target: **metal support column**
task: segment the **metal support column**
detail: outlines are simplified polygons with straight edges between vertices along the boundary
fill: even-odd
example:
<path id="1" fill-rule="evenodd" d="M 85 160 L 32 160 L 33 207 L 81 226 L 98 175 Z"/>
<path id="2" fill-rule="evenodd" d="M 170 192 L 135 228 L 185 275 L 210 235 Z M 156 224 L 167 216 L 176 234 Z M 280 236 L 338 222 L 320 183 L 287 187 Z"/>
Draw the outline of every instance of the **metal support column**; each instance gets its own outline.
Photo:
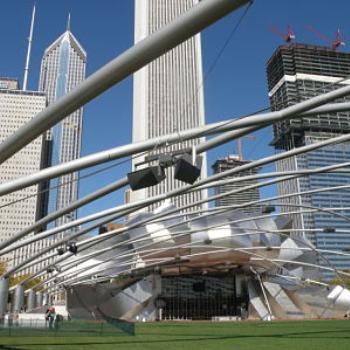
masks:
<path id="1" fill-rule="evenodd" d="M 32 289 L 30 289 L 28 293 L 27 300 L 27 311 L 32 311 L 35 307 L 35 291 Z"/>
<path id="2" fill-rule="evenodd" d="M 47 293 L 45 293 L 43 294 L 42 305 L 45 306 L 49 305 L 49 294 Z"/>
<path id="3" fill-rule="evenodd" d="M 7 311 L 8 296 L 9 288 L 9 279 L 7 278 L 0 278 L 0 319 L 1 321 L 4 317 Z"/>
<path id="4" fill-rule="evenodd" d="M 39 308 L 43 306 L 43 296 L 42 292 L 38 291 L 40 292 L 36 292 L 35 298 L 36 300 L 35 299 L 35 304 L 36 308 Z"/>
<path id="5" fill-rule="evenodd" d="M 24 287 L 22 284 L 18 284 L 16 287 L 14 297 L 14 312 L 20 312 L 24 305 Z"/>
<path id="6" fill-rule="evenodd" d="M 269 316 L 264 320 L 267 321 L 271 321 L 273 317 L 273 314 L 271 308 L 265 288 L 263 284 L 263 282 L 259 273 L 255 272 L 256 274 L 257 279 L 261 288 L 262 292 L 265 302 L 266 305 L 269 313 Z"/>

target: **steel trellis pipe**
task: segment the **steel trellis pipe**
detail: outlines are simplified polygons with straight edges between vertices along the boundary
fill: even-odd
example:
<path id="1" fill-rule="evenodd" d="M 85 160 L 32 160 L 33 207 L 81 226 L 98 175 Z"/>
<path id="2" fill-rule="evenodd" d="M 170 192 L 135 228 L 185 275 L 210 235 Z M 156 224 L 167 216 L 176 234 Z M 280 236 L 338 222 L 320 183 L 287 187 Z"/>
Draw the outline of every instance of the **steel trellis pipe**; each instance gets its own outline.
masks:
<path id="1" fill-rule="evenodd" d="M 285 213 L 278 213 L 270 214 L 269 217 L 276 216 L 287 216 L 290 214 L 300 214 L 313 212 L 320 211 L 320 208 L 315 207 L 315 209 Z M 91 258 L 95 254 L 89 254 L 81 257 L 83 259 L 78 259 L 73 261 L 69 261 L 62 265 L 63 266 L 67 265 L 67 263 L 72 265 L 76 265 L 77 263 L 81 263 Z M 252 219 L 257 220 L 262 219 L 266 217 L 266 215 L 260 215 L 262 216 L 251 217 L 243 219 L 236 220 L 231 223 L 238 223 L 247 221 L 251 221 Z M 232 206 L 219 207 L 219 209 L 232 210 Z M 120 244 L 117 244 L 109 248 L 110 251 L 117 248 L 120 247 Z M 334 212 L 339 210 L 339 208 L 323 208 Z M 26 280 L 22 283 L 25 283 L 34 278 L 36 276 L 31 276 Z M 185 221 L 186 222 L 193 221 L 199 219 L 198 216 L 197 218 L 193 218 Z M 131 240 L 133 241 L 124 242 L 122 243 L 131 243 L 138 240 Z M 58 260 L 62 261 L 67 258 L 62 257 Z M 211 215 L 215 215 L 215 213 L 208 213 L 207 216 Z M 342 208 L 342 210 L 350 210 L 350 208 Z M 170 225 L 165 228 L 170 228 L 175 225 Z M 48 283 L 47 279 L 41 283 Z M 104 253 L 100 250 L 98 254 Z M 279 230 L 283 236 L 282 230 Z M 53 279 L 50 276 L 49 281 Z M 89 247 L 93 245 L 94 244 L 90 244 Z M 180 223 L 183 224 L 184 222 Z M 85 242 L 80 242 L 83 243 Z"/>
<path id="2" fill-rule="evenodd" d="M 324 188 L 308 191 L 292 194 L 280 196 L 273 197 L 257 201 L 250 202 L 237 206 L 236 205 L 237 209 L 261 203 L 279 199 L 292 197 L 294 196 L 298 196 L 302 194 L 306 194 L 322 192 L 333 190 L 337 190 L 346 188 L 350 188 L 350 185 L 345 185 L 341 186 L 326 188 Z M 28 258 L 28 259 L 20 264 L 20 266 L 16 266 L 7 272 L 4 277 L 8 276 L 14 272 L 20 267 L 24 266 L 36 258 L 40 256 L 40 252 L 39 255 L 37 254 L 33 257 Z M 208 199 L 204 200 L 204 202 L 212 200 L 219 196 L 226 196 L 230 194 L 230 193 L 235 191 L 231 191 L 221 195 L 213 196 Z M 115 230 L 119 232 L 124 232 L 132 227 L 128 227 L 121 229 Z M 97 239 L 94 237 L 87 241 L 91 241 Z M 138 224 L 132 225 L 136 227 L 140 225 L 140 223 L 136 223 Z M 175 212 L 182 209 L 176 209 L 171 212 Z M 275 182 L 269 181 L 267 183 L 273 183 Z M 189 206 L 191 206 L 199 203 L 195 203 Z M 202 203 L 203 201 L 197 201 Z M 148 219 L 149 222 L 152 219 Z M 110 232 L 114 234 L 114 231 Z M 261 185 L 260 183 L 256 185 Z M 251 186 L 247 186 L 250 188 Z M 151 218 L 154 219 L 155 217 Z M 157 215 L 160 216 L 162 215 Z"/>
<path id="3" fill-rule="evenodd" d="M 81 230 L 78 232 L 68 237 L 58 241 L 46 248 L 45 248 L 32 256 L 28 257 L 28 258 L 17 265 L 13 267 L 4 273 L 1 277 L 6 278 L 10 276 L 19 269 L 34 261 L 35 259 L 39 258 L 44 254 L 48 253 L 53 249 L 60 246 L 73 239 L 90 231 L 115 219 L 120 217 L 120 214 L 114 216 L 110 216 L 96 223 L 91 226 Z"/>
<path id="4" fill-rule="evenodd" d="M 342 185 L 344 186 L 331 187 L 318 189 L 297 193 L 280 196 L 271 197 L 266 199 L 250 202 L 236 206 L 237 209 L 261 203 L 285 198 L 289 198 L 294 196 L 298 196 L 302 194 L 307 194 L 314 193 L 323 192 L 342 189 L 346 188 L 350 188 L 350 185 Z M 213 196 L 207 199 L 199 201 L 190 205 L 185 206 L 179 209 L 178 208 L 171 211 L 171 212 L 175 212 L 184 208 L 190 207 L 198 204 L 199 203 L 206 202 L 229 195 L 229 194 L 243 191 L 247 188 L 253 188 L 263 186 L 259 182 L 258 184 L 249 186 L 241 189 L 230 191 L 224 194 Z M 133 227 L 134 226 L 136 227 L 140 225 L 140 223 L 124 228 L 115 230 L 119 232 L 124 232 Z M 268 181 L 264 184 L 265 186 L 269 184 L 275 183 L 276 181 L 280 181 L 284 180 L 290 177 L 286 177 L 276 180 Z M 11 269 L 11 270 L 7 272 L 4 276 L 8 276 L 19 268 L 16 266 Z M 21 267 L 35 259 L 29 257 L 27 260 L 21 263 Z M 93 237 L 87 241 L 93 241 L 101 238 L 97 237 Z M 112 233 L 108 233 L 109 237 L 114 231 L 110 232 Z M 151 220 L 152 219 L 147 219 L 146 222 Z M 102 239 L 107 239 L 103 236 Z M 37 258 L 38 253 L 34 258 Z M 163 214 L 158 216 L 165 215 Z M 155 217 L 151 218 L 154 219 Z"/>
<path id="5" fill-rule="evenodd" d="M 34 230 L 66 213 L 97 199 L 128 184 L 127 178 L 123 178 L 104 187 L 74 202 L 68 206 L 48 215 L 27 228 L 21 231 L 1 244 L 0 245 L 0 255 L 5 253 L 2 250 Z M 224 183 L 232 183 L 249 180 L 270 177 L 274 177 L 284 175 L 306 175 L 321 172 L 336 171 L 345 173 L 350 172 L 350 169 L 338 169 L 342 167 L 350 166 L 350 162 L 345 162 L 337 164 L 313 169 L 297 171 L 268 173 L 251 175 L 230 179 L 222 180 L 221 182 L 213 183 L 209 186 L 218 186 Z M 197 188 L 199 190 L 209 187 L 205 185 Z M 39 239 L 38 234 L 35 238 Z M 55 234 L 55 230 L 54 232 L 50 234 Z"/>
<path id="6" fill-rule="evenodd" d="M 1 255 L 2 254 L 8 253 L 23 246 L 34 242 L 60 232 L 68 228 L 80 225 L 80 224 L 97 219 L 107 215 L 115 214 L 120 211 L 125 209 L 131 205 L 123 205 L 116 208 L 108 209 L 99 213 L 93 214 L 84 218 L 79 219 L 63 225 L 59 227 L 48 230 L 29 238 L 26 240 L 22 240 L 10 247 L 6 248 L 1 251 Z M 283 177 L 261 183 L 258 183 L 238 189 L 222 194 L 210 197 L 200 202 L 203 203 L 227 196 L 234 193 L 239 193 L 249 189 L 257 188 L 270 185 L 280 181 L 284 181 L 288 180 L 294 177 Z M 191 204 L 189 207 L 196 205 L 198 202 L 194 203 L 196 204 Z M 106 236 L 99 238 L 100 239 L 104 239 Z M 176 208 L 175 211 L 179 211 Z M 133 208 L 133 205 L 130 206 Z M 138 202 L 135 203 L 138 204 Z M 123 230 L 126 231 L 126 229 Z"/>
<path id="7" fill-rule="evenodd" d="M 81 258 L 71 262 L 70 263 L 71 266 L 76 265 L 78 262 L 81 263 L 88 260 L 92 257 L 99 255 L 106 249 L 103 249 L 86 256 L 82 256 Z M 117 244 L 111 247 L 107 248 L 109 252 L 110 251 L 119 247 L 137 242 L 142 242 L 142 236 L 136 239 L 123 242 Z M 325 212 L 329 213 L 333 215 L 340 215 L 330 209 L 299 205 L 294 205 L 298 207 L 315 209 L 317 211 Z M 178 226 L 188 222 L 194 221 L 201 218 L 192 218 L 180 223 L 173 224 L 155 231 L 152 233 L 156 233 L 164 229 L 168 229 L 172 227 Z M 183 232 L 186 235 L 190 235 L 197 232 L 201 231 L 200 229 L 198 230 L 191 230 Z M 107 260 L 113 260 L 119 257 L 120 258 L 124 256 L 132 254 L 129 252 L 125 255 L 124 253 L 120 256 L 115 256 Z M 226 222 L 226 224 L 238 223 L 241 220 L 235 220 L 233 221 Z M 100 262 L 96 264 L 82 269 L 90 269 L 96 265 L 96 266 L 100 264 Z M 211 229 L 221 225 L 222 224 L 218 224 L 209 227 L 206 229 Z M 204 215 L 206 216 L 215 215 L 215 213 L 211 213 Z M 144 240 L 148 240 L 148 232 L 145 236 Z M 132 255 L 136 252 L 138 248 L 134 248 Z M 176 233 L 176 238 L 180 234 L 181 237 L 183 233 Z M 325 261 L 331 266 L 330 262 L 326 259 Z M 269 230 L 265 232 L 276 233 L 270 230 Z M 350 220 L 346 217 L 340 216 L 344 219 Z M 66 267 L 66 271 L 72 268 L 70 267 Z M 175 247 L 165 248 L 166 249 L 172 249 Z M 153 243 L 150 243 L 149 246 L 153 246 Z M 281 205 L 280 203 L 275 205 Z M 280 233 L 281 236 L 284 233 Z M 283 230 L 278 230 L 281 232 Z M 147 247 L 147 245 L 143 247 Z"/>
<path id="8" fill-rule="evenodd" d="M 61 275 L 73 272 L 76 274 L 104 264 L 117 259 L 118 260 L 128 256 L 133 256 L 137 253 L 140 254 L 148 251 L 143 249 L 158 243 L 153 242 L 140 247 L 134 248 L 130 251 L 111 257 L 104 261 L 100 261 L 87 267 L 84 267 L 77 271 L 78 270 L 71 271 L 74 265 L 77 265 L 77 261 L 72 262 L 68 269 L 66 266 L 65 272 L 60 272 L 57 276 L 63 277 Z M 281 236 L 290 237 L 283 232 L 289 232 L 292 230 L 277 230 L 255 229 L 249 228 L 250 231 L 257 231 L 254 233 L 235 234 L 235 237 L 255 234 L 258 233 L 272 233 Z M 191 230 L 178 232 L 169 239 L 177 238 L 182 236 L 191 235 L 200 231 L 203 229 L 197 229 L 195 230 Z M 206 227 L 207 229 L 219 228 L 228 224 L 234 224 L 239 222 L 241 220 L 233 220 Z M 317 249 L 298 238 L 294 238 L 295 241 L 300 242 L 312 251 L 316 252 L 319 254 Z M 155 249 L 150 249 L 149 251 L 154 251 L 152 250 L 163 252 L 169 250 L 177 249 L 177 246 L 172 246 L 170 247 L 166 247 Z M 337 213 L 330 210 L 307 206 L 298 205 L 301 207 L 316 209 L 318 211 L 325 211 L 336 215 Z M 329 266 L 331 266 L 338 275 L 338 271 L 326 258 L 321 255 Z M 81 263 L 90 259 L 90 256 L 83 256 L 83 261 L 78 262 Z M 142 241 L 140 239 L 136 239 L 125 244 L 129 244 Z M 200 241 L 190 243 L 185 247 L 191 247 L 195 243 L 200 243 Z M 151 233 L 156 233 L 166 228 L 166 227 L 155 231 Z M 237 230 L 245 230 L 245 228 L 236 227 Z M 145 239 L 147 241 L 150 233 L 147 233 Z M 197 219 L 195 218 L 188 220 L 193 222 Z M 91 275 L 98 273 L 98 271 L 94 271 Z M 130 264 L 134 262 L 134 260 L 130 260 Z M 182 222 L 176 225 L 181 225 L 184 223 Z M 253 247 L 250 249 L 257 249 L 257 247 Z M 113 246 L 108 249 L 113 250 Z M 164 242 L 168 240 L 168 239 L 161 241 Z M 95 252 L 99 255 L 101 253 Z M 100 267 L 104 270 L 106 268 Z M 226 237 L 222 239 L 228 239 Z M 86 278 L 86 275 L 82 276 Z"/>
<path id="9" fill-rule="evenodd" d="M 248 164 L 243 165 L 222 173 L 214 175 L 209 178 L 199 181 L 194 185 L 190 186 L 186 186 L 180 189 L 172 191 L 165 195 L 161 195 L 155 198 L 149 199 L 142 202 L 136 203 L 139 205 L 148 205 L 160 200 L 184 193 L 188 189 L 197 187 L 201 185 L 224 177 L 230 175 L 259 166 L 270 163 L 274 161 L 286 158 L 295 155 L 304 153 L 308 151 L 314 150 L 327 145 L 335 144 L 343 142 L 350 140 L 350 135 L 342 135 L 344 136 L 337 137 L 295 149 L 279 154 L 261 159 Z M 130 208 L 134 205 L 130 204 L 129 203 L 128 207 Z M 67 224 L 65 229 L 70 228 Z M 0 186 L 0 193 L 1 191 L 1 184 Z"/>
<path id="10" fill-rule="evenodd" d="M 314 193 L 324 192 L 332 190 L 338 190 L 346 188 L 350 188 L 350 185 L 343 185 L 345 186 L 330 187 L 313 190 L 291 194 L 279 196 L 272 197 L 265 199 L 263 199 L 256 201 L 244 203 L 240 205 L 235 205 L 231 206 L 231 210 L 233 208 L 239 209 L 242 208 L 247 207 L 261 203 L 268 202 L 285 198 L 307 194 Z M 108 247 L 103 249 L 98 252 L 93 253 L 90 257 L 96 256 L 102 253 L 112 249 L 112 247 Z M 123 229 L 119 229 L 110 232 L 111 236 L 114 232 L 118 231 L 121 231 L 130 229 L 130 227 L 127 227 Z M 340 214 L 337 213 L 335 214 L 340 216 L 344 219 L 350 221 L 350 219 Z M 324 211 L 326 210 L 322 210 L 321 208 L 317 208 L 317 210 Z M 212 200 L 212 198 L 217 196 L 214 196 L 207 200 Z M 182 210 L 182 208 L 178 208 L 180 209 L 175 209 L 178 210 Z M 117 246 L 121 246 L 120 242 Z M 93 237 L 90 241 L 95 239 Z M 313 208 L 315 207 L 310 207 Z M 155 218 L 154 216 L 153 219 Z"/>
<path id="11" fill-rule="evenodd" d="M 90 243 L 91 244 L 84 245 L 86 242 L 84 241 L 80 241 L 81 247 L 78 248 L 80 252 L 91 247 L 97 243 L 94 242 L 87 242 Z M 46 272 L 46 268 L 42 269 L 21 283 L 26 283 L 39 275 L 40 275 Z M 67 253 L 55 261 L 55 265 L 69 258 L 73 255 L 71 254 L 68 255 Z M 259 216 L 247 219 L 242 219 L 237 221 L 237 222 L 246 221 L 253 219 L 259 219 L 267 217 L 264 214 L 263 216 Z M 277 214 L 273 214 L 269 215 L 269 217 L 276 216 L 286 216 L 288 214 L 287 213 L 281 213 Z M 215 211 L 219 211 L 217 210 L 223 208 L 226 210 L 231 209 L 231 207 L 220 207 L 216 208 L 208 208 L 211 209 L 215 209 Z M 77 259 L 73 261 L 69 261 L 61 265 L 63 266 L 68 263 L 68 264 L 73 263 L 75 264 L 80 259 Z M 300 211 L 296 212 L 292 212 L 288 213 L 289 214 L 301 213 L 300 212 Z M 304 211 L 307 212 L 313 212 L 318 210 L 307 210 L 309 211 Z M 208 211 L 208 209 L 204 209 L 206 210 L 201 210 L 198 212 Z M 192 221 L 197 219 L 195 218 L 194 218 L 190 220 Z M 162 220 L 154 221 L 151 222 L 157 222 Z M 338 208 L 333 208 L 331 209 L 335 210 Z M 186 214 L 180 214 L 182 216 Z"/>
<path id="12" fill-rule="evenodd" d="M 27 261 L 25 262 L 25 264 L 22 265 L 23 266 L 28 263 L 28 262 L 33 261 L 29 258 L 29 259 L 27 259 Z M 315 169 L 312 169 L 313 172 L 315 171 Z M 210 182 L 210 181 L 207 181 L 207 179 L 206 179 L 206 182 Z M 331 168 L 335 166 L 330 166 Z M 268 157 L 269 160 L 271 157 Z M 326 167 L 326 168 L 329 168 L 329 167 Z M 221 174 L 218 174 L 218 175 L 221 175 Z M 225 174 L 222 175 L 225 176 Z M 253 163 L 255 163 L 254 161 Z M 197 184 L 197 186 L 199 185 Z M 245 167 L 245 166 L 242 166 Z M 241 167 L 238 167 L 241 168 Z M 203 181 L 200 181 L 203 182 Z M 192 187 L 190 186 L 190 187 Z M 300 149 L 299 149 L 300 150 Z M 258 161 L 259 162 L 259 161 Z M 336 166 L 336 165 L 335 165 Z M 235 170 L 235 169 L 234 169 Z M 175 192 L 176 192 L 176 191 Z M 198 203 L 197 203 L 198 204 Z"/>
<path id="13" fill-rule="evenodd" d="M 328 267 L 321 265 L 301 262 L 297 261 L 271 258 L 259 255 L 260 260 L 265 260 L 277 265 L 280 263 L 292 263 L 298 265 L 323 269 L 323 270 L 334 271 L 334 267 Z M 230 248 L 224 247 L 214 246 L 210 248 L 215 248 L 215 250 L 205 252 L 188 254 L 183 256 L 185 259 L 190 257 L 197 256 L 206 255 L 210 253 L 216 253 L 219 251 L 216 249 L 221 248 L 222 252 L 226 252 L 235 251 L 243 252 L 250 255 L 254 255 L 258 257 L 258 254 L 247 252 L 250 250 L 254 250 L 260 247 L 236 248 Z M 104 280 L 112 278 L 117 276 L 121 274 L 119 272 L 118 275 L 111 276 L 105 277 L 100 278 L 99 280 Z M 63 284 L 70 280 L 77 281 L 74 283 L 78 283 L 77 278 L 73 278 L 63 281 L 58 284 Z M 345 276 L 350 277 L 350 274 L 339 270 L 339 274 Z M 130 262 L 124 265 L 129 265 L 133 263 L 131 260 Z M 132 268 L 125 271 L 132 271 Z M 81 277 L 87 277 L 86 275 Z M 94 282 L 98 282 L 95 279 Z M 206 245 L 205 247 L 209 249 Z M 40 284 L 43 285 L 43 283 Z"/>
<path id="14" fill-rule="evenodd" d="M 50 234 L 54 234 L 89 221 L 95 220 L 101 217 L 108 215 L 115 214 L 116 211 L 121 210 L 126 210 L 130 208 L 137 207 L 137 208 L 148 205 L 167 198 L 174 197 L 175 195 L 185 193 L 192 188 L 195 188 L 203 184 L 209 183 L 216 179 L 222 178 L 226 176 L 264 164 L 268 163 L 294 155 L 303 153 L 307 151 L 317 149 L 326 145 L 337 143 L 345 137 L 350 139 L 350 135 L 344 135 L 342 136 L 330 139 L 313 144 L 305 146 L 272 156 L 240 166 L 222 173 L 214 175 L 206 179 L 201 180 L 194 185 L 184 187 L 180 189 L 174 190 L 166 194 L 160 195 L 155 197 L 131 204 L 127 204 L 116 209 L 108 209 L 98 214 L 93 214 L 83 219 L 79 219 L 56 228 L 49 230 Z M 44 232 L 40 234 L 27 241 L 32 242 L 39 239 L 44 236 Z M 334 169 L 339 165 L 331 165 L 333 166 L 323 167 L 323 169 Z M 294 178 L 295 176 L 285 177 L 282 181 Z M 9 251 L 14 247 L 1 251 L 2 254 Z M 197 205 L 206 202 L 206 200 L 202 201 L 196 202 Z M 16 245 L 17 248 L 20 244 L 24 245 L 24 241 Z M 219 194 L 215 199 L 221 198 Z M 192 204 L 188 207 L 194 206 Z M 315 173 L 314 169 L 311 170 Z"/>
<path id="15" fill-rule="evenodd" d="M 13 236 L 8 239 L 4 242 L 0 243 L 0 255 L 2 254 L 2 250 L 23 237 L 39 228 L 40 228 L 56 219 L 61 216 L 76 209 L 97 199 L 121 188 L 128 184 L 128 180 L 126 177 L 108 185 L 73 202 L 69 205 L 54 212 L 49 214 L 28 227 L 22 230 Z"/>
<path id="16" fill-rule="evenodd" d="M 106 162 L 141 152 L 149 150 L 157 146 L 163 146 L 170 142 L 179 142 L 198 137 L 202 137 L 210 133 L 210 130 L 215 133 L 219 131 L 215 128 L 227 124 L 227 130 L 234 130 L 230 137 L 229 139 L 226 138 L 225 143 L 234 137 L 239 137 L 257 129 L 254 127 L 248 128 L 241 130 L 235 130 L 240 128 L 236 126 L 236 123 L 243 124 L 262 124 L 261 128 L 269 124 L 268 120 L 277 116 L 282 120 L 285 119 L 292 119 L 294 115 L 290 115 L 291 111 L 288 112 L 289 118 L 284 118 L 284 114 L 281 114 L 284 110 L 276 112 L 248 117 L 230 122 L 215 123 L 214 125 L 207 125 L 184 131 L 133 144 L 121 146 L 93 154 L 65 163 L 45 169 L 26 177 L 17 179 L 0 185 L 0 195 L 4 195 L 19 189 L 33 185 L 42 181 L 86 168 Z M 294 105 L 293 113 L 297 113 L 298 110 L 304 110 L 303 104 L 308 102 L 308 105 L 316 104 L 320 103 L 318 98 L 327 97 L 328 93 Z M 215 143 L 214 139 L 202 144 L 200 149 L 202 152 L 223 142 Z M 341 96 L 345 93 L 339 89 L 332 92 L 338 92 Z M 323 106 L 324 113 L 327 112 L 327 106 Z M 332 94 L 332 98 L 338 98 L 338 95 L 334 96 Z M 342 106 L 339 110 L 344 110 L 344 106 Z M 315 113 L 316 109 L 309 112 Z M 337 108 L 333 106 L 332 111 Z M 350 103 L 347 105 L 350 110 Z M 294 116 L 300 117 L 298 114 Z M 349 140 L 345 139 L 342 142 Z"/>

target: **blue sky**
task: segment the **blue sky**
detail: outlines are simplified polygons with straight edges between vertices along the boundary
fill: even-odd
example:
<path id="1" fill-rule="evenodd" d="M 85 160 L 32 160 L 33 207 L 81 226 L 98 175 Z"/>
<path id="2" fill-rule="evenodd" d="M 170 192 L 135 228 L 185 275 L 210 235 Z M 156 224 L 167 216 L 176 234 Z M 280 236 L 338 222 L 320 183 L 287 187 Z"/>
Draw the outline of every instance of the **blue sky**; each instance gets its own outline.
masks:
<path id="1" fill-rule="evenodd" d="M 247 114 L 268 106 L 267 89 L 265 70 L 266 62 L 273 52 L 282 42 L 281 38 L 269 30 L 272 25 L 285 32 L 287 24 L 291 24 L 297 36 L 297 42 L 325 45 L 318 37 L 306 30 L 305 26 L 310 24 L 329 37 L 333 37 L 339 26 L 345 38 L 350 38 L 350 29 L 348 25 L 348 15 L 350 11 L 350 2 L 346 0 L 321 1 L 317 0 L 256 0 L 212 72 L 207 77 L 204 84 L 206 121 L 213 122 Z M 87 76 L 92 73 L 128 48 L 133 44 L 133 29 L 134 11 L 133 0 L 36 0 L 37 12 L 29 81 L 29 89 L 37 89 L 41 59 L 44 49 L 64 31 L 68 12 L 71 12 L 71 30 L 88 53 Z M 131 142 L 132 114 L 132 78 L 130 77 L 108 91 L 87 105 L 84 112 L 83 155 L 106 149 Z M 22 81 L 26 50 L 26 44 L 33 0 L 0 0 L 0 21 L 1 25 L 0 38 L 1 55 L 0 64 L 0 76 L 18 77 Z M 206 73 L 241 15 L 241 10 L 228 16 L 202 33 L 203 69 Z M 245 158 L 258 159 L 275 152 L 268 144 L 272 140 L 271 129 L 265 129 L 255 134 L 257 139 L 243 141 Z M 106 172 L 80 182 L 80 196 L 84 195 L 125 175 L 130 169 L 130 162 Z M 80 216 L 119 204 L 123 202 L 123 191 L 119 191 L 79 210 Z M 231 142 L 208 153 L 208 168 L 218 158 L 234 152 L 235 144 Z M 275 192 L 272 188 L 263 190 L 263 195 L 270 195 Z M 88 169 L 84 174 L 94 169 Z M 341 50 L 348 50 L 347 46 Z"/>

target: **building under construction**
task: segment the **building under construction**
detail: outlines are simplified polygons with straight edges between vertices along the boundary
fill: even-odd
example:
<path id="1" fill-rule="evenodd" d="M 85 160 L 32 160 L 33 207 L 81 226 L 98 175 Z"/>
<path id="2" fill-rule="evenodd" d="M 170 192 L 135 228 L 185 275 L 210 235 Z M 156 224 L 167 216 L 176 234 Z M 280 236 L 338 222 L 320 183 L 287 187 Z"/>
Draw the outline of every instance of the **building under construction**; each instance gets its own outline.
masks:
<path id="1" fill-rule="evenodd" d="M 267 63 L 267 71 L 269 95 L 272 110 L 279 110 L 321 94 L 329 92 L 350 83 L 350 54 L 337 51 L 331 48 L 301 44 L 283 45 L 277 49 Z M 309 116 L 276 123 L 273 127 L 274 139 L 272 143 L 277 150 L 287 150 L 321 141 L 341 134 L 350 132 L 350 112 L 339 112 L 326 114 Z M 293 228 L 305 231 L 313 243 L 319 248 L 334 250 L 344 250 L 350 248 L 350 235 L 324 232 L 326 227 L 331 227 L 333 232 L 337 229 L 344 229 L 347 223 L 344 219 L 327 213 L 319 211 L 315 213 L 303 213 L 293 216 Z M 309 153 L 279 161 L 277 167 L 279 171 L 286 171 L 315 168 L 350 161 L 350 143 L 344 143 L 336 145 L 331 145 Z M 338 208 L 350 206 L 350 193 L 347 189 L 340 195 L 339 191 L 334 191 L 290 197 L 284 200 L 282 211 L 288 212 L 297 210 L 305 212 L 305 206 L 320 208 Z M 323 187 L 341 186 L 350 182 L 350 176 L 346 174 L 314 174 L 307 177 L 303 177 L 283 182 L 278 187 L 280 195 L 285 195 L 312 190 Z M 350 269 L 350 260 L 346 257 L 336 257 L 331 254 L 326 257 L 336 266 L 341 269 Z M 349 96 L 334 102 L 341 102 L 350 101 Z M 326 274 L 326 277 L 331 278 L 333 274 Z M 341 214 L 348 215 L 345 211 Z"/>

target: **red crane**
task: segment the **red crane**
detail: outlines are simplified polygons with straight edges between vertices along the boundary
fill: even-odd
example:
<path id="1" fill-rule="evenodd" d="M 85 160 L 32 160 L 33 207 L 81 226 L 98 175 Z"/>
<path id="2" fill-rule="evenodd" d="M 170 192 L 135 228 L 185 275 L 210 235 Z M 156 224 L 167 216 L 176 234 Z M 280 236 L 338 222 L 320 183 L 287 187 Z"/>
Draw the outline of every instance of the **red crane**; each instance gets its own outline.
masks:
<path id="1" fill-rule="evenodd" d="M 333 50 L 337 50 L 340 46 L 345 46 L 345 41 L 340 31 L 340 29 L 337 30 L 336 34 L 335 39 L 332 40 L 326 36 L 322 34 L 316 29 L 310 25 L 309 25 L 305 27 L 307 28 L 306 29 L 313 33 L 319 38 L 328 44 Z"/>
<path id="2" fill-rule="evenodd" d="M 293 31 L 291 26 L 289 24 L 287 27 L 287 33 L 283 33 L 276 27 L 271 27 L 271 31 L 273 32 L 282 38 L 285 42 L 289 43 L 293 41 L 295 39 L 295 35 Z"/>
<path id="3" fill-rule="evenodd" d="M 345 46 L 345 41 L 341 34 L 339 27 L 336 33 L 336 37 L 334 41 L 333 39 L 332 46 L 333 47 L 331 48 L 336 49 L 340 46 Z"/>

